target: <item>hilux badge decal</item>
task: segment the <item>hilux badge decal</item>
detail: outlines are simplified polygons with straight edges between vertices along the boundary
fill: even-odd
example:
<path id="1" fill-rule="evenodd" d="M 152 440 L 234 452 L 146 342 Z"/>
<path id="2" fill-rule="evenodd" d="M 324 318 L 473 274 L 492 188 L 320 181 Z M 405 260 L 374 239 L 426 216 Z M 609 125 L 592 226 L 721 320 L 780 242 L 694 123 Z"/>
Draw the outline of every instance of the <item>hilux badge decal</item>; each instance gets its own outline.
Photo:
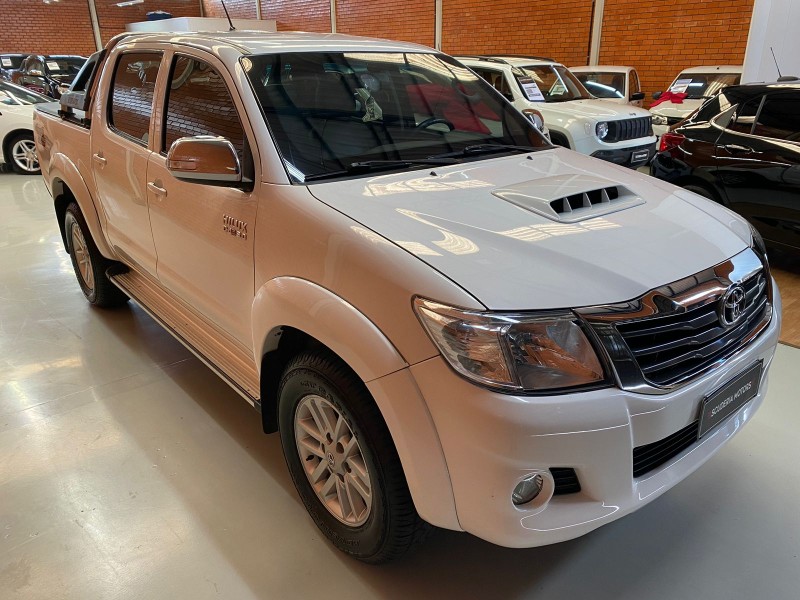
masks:
<path id="1" fill-rule="evenodd" d="M 247 238 L 247 223 L 228 215 L 223 215 L 223 231 L 239 238 L 246 240 Z"/>

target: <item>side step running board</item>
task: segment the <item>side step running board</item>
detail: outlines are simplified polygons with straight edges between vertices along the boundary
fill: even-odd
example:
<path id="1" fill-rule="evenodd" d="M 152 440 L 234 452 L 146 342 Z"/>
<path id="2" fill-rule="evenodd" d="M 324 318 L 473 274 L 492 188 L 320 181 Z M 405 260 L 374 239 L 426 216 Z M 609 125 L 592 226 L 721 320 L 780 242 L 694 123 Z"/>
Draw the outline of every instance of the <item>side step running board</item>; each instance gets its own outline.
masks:
<path id="1" fill-rule="evenodd" d="M 260 400 L 259 377 L 252 356 L 231 339 L 216 326 L 199 316 L 150 278 L 137 272 L 133 269 L 122 272 L 117 268 L 112 267 L 106 273 L 110 281 L 134 300 L 153 318 L 200 360 L 216 373 L 260 412 Z"/>

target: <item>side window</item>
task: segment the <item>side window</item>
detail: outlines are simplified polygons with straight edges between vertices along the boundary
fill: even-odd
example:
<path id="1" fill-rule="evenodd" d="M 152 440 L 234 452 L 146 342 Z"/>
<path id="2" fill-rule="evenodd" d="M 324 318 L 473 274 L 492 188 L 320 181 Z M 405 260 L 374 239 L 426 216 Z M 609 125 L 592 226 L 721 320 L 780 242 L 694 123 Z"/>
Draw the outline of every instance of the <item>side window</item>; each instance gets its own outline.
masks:
<path id="1" fill-rule="evenodd" d="M 224 137 L 231 141 L 241 158 L 244 154 L 245 136 L 237 111 L 225 82 L 217 70 L 200 60 L 183 56 L 176 56 L 172 66 L 169 89 L 167 94 L 162 152 L 164 155 L 176 139 L 188 136 L 211 135 Z"/>
<path id="2" fill-rule="evenodd" d="M 480 69 L 474 68 L 475 72 L 482 78 L 488 82 L 508 99 L 513 100 L 513 95 L 509 85 L 502 72 L 489 69 Z"/>
<path id="3" fill-rule="evenodd" d="M 641 92 L 638 76 L 636 71 L 631 71 L 629 74 L 629 94 L 632 95 Z"/>
<path id="4" fill-rule="evenodd" d="M 153 102 L 155 83 L 162 56 L 161 52 L 138 52 L 122 54 L 117 62 L 112 83 L 112 93 L 108 109 L 108 124 L 114 131 L 132 139 L 143 146 L 148 146 L 149 126 L 153 110 Z"/>
<path id="5" fill-rule="evenodd" d="M 750 134 L 753 128 L 756 116 L 761 105 L 762 96 L 757 96 L 740 104 L 732 121 L 727 128 L 740 133 Z"/>
<path id="6" fill-rule="evenodd" d="M 800 115 L 798 111 L 798 99 L 794 94 L 768 95 L 765 103 L 760 112 L 753 131 L 754 135 L 762 136 L 777 139 L 796 141 L 800 138 Z"/>

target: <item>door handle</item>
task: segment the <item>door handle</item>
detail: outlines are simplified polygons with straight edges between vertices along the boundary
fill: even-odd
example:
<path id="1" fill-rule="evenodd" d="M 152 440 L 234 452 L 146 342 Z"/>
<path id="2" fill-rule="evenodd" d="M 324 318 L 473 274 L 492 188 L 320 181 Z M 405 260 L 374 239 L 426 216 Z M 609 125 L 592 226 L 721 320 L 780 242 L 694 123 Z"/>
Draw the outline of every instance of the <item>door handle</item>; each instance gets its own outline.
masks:
<path id="1" fill-rule="evenodd" d="M 753 153 L 754 151 L 752 147 L 736 144 L 728 144 L 721 147 L 732 154 L 738 154 Z"/>
<path id="2" fill-rule="evenodd" d="M 95 153 L 92 157 L 95 162 L 102 166 L 104 166 L 107 164 L 107 160 L 100 154 L 99 153 Z"/>
<path id="3" fill-rule="evenodd" d="M 167 195 L 167 189 L 160 187 L 154 182 L 147 182 L 147 188 L 157 196 L 166 197 Z"/>

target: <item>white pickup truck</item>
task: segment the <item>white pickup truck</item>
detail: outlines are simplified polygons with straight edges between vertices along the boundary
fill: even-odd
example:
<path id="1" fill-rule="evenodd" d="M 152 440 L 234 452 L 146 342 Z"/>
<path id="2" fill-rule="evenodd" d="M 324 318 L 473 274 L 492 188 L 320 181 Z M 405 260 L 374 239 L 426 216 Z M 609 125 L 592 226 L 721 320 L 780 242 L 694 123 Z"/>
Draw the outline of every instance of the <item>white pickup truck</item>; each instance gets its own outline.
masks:
<path id="1" fill-rule="evenodd" d="M 95 307 L 115 307 L 134 299 L 260 412 L 265 432 L 279 431 L 286 462 L 298 492 L 314 521 L 337 548 L 368 563 L 387 561 L 413 548 L 432 526 L 464 531 L 508 547 L 536 546 L 574 538 L 646 505 L 712 457 L 752 417 L 763 401 L 780 326 L 781 302 L 759 237 L 739 216 L 699 196 L 647 176 L 552 145 L 498 91 L 453 58 L 419 45 L 337 35 L 232 33 L 131 34 L 116 38 L 91 60 L 60 104 L 38 107 L 33 123 L 40 165 L 81 291 Z"/>

